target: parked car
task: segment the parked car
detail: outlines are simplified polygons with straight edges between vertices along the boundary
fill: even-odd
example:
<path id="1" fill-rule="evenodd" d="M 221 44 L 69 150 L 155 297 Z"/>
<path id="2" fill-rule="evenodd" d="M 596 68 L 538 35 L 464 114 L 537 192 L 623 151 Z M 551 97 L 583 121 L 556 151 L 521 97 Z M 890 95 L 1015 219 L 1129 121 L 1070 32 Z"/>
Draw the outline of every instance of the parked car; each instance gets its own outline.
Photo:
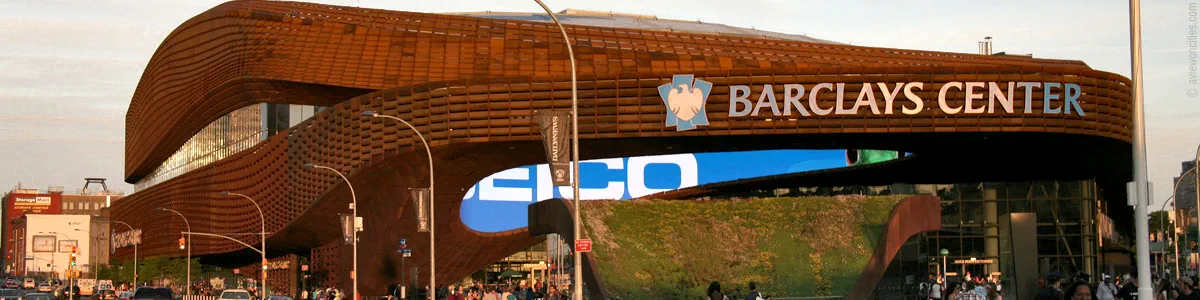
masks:
<path id="1" fill-rule="evenodd" d="M 286 296 L 271 296 L 267 299 L 270 300 L 294 300 L 293 298 Z"/>
<path id="2" fill-rule="evenodd" d="M 32 278 L 25 278 L 23 284 L 23 288 L 26 289 L 34 289 L 37 285 L 35 280 Z"/>
<path id="3" fill-rule="evenodd" d="M 54 300 L 54 298 L 51 294 L 45 293 L 30 293 L 24 295 L 23 300 Z"/>
<path id="4" fill-rule="evenodd" d="M 239 289 L 227 289 L 222 292 L 218 298 L 218 300 L 247 300 L 252 298 L 250 294 L 247 290 Z"/>
<path id="5" fill-rule="evenodd" d="M 119 300 L 132 300 L 135 294 L 134 292 L 126 291 L 122 292 L 121 292 L 117 298 Z"/>
<path id="6" fill-rule="evenodd" d="M 20 288 L 20 284 L 14 279 L 9 279 L 5 281 L 3 288 L 8 289 L 15 289 Z"/>
<path id="7" fill-rule="evenodd" d="M 137 300 L 145 300 L 149 299 L 158 300 L 174 300 L 174 295 L 173 291 L 169 288 L 161 287 L 141 287 L 136 290 L 132 299 Z"/>

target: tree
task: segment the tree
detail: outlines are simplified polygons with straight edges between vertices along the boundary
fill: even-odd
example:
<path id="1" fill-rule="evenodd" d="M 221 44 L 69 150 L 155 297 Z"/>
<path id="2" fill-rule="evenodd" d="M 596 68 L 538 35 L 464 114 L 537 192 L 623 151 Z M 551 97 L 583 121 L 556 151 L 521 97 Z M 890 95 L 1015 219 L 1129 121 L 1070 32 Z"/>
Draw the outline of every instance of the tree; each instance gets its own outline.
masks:
<path id="1" fill-rule="evenodd" d="M 1173 226 L 1170 220 L 1168 211 L 1156 211 L 1150 214 L 1149 222 L 1149 226 L 1150 234 L 1156 234 L 1161 231 L 1166 232 L 1164 233 L 1168 234 L 1172 233 Z"/>

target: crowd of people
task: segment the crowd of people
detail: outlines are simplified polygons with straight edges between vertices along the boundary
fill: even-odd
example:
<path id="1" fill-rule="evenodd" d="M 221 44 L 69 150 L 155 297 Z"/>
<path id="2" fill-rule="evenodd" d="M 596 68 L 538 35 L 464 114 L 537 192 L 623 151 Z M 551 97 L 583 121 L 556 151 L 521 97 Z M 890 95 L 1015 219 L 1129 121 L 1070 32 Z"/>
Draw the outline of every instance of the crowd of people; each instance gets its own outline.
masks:
<path id="1" fill-rule="evenodd" d="M 966 273 L 964 277 L 956 281 L 945 282 L 945 278 L 934 274 L 929 274 L 929 280 L 919 284 L 919 293 L 922 299 L 973 300 L 997 300 L 1002 299 L 1003 287 L 999 277 L 993 277 L 989 279 L 982 277 L 972 277 L 970 273 Z"/>
<path id="2" fill-rule="evenodd" d="M 1039 300 L 1138 300 L 1138 288 L 1136 280 L 1130 275 L 1126 274 L 1116 279 L 1105 273 L 1096 281 L 1088 274 L 1079 274 L 1069 278 L 1063 278 L 1059 272 L 1052 272 L 1039 279 L 1040 290 L 1032 299 Z M 1003 286 L 998 278 L 987 279 L 967 277 L 946 282 L 941 276 L 930 275 L 930 280 L 920 284 L 918 298 L 930 300 L 999 300 L 1004 298 Z M 1200 300 L 1200 291 L 1196 291 L 1196 278 L 1183 276 L 1178 279 L 1170 278 L 1161 278 L 1154 276 L 1154 300 Z"/>
<path id="3" fill-rule="evenodd" d="M 481 284 L 453 286 L 438 287 L 435 299 L 440 300 L 565 300 L 569 299 L 570 293 L 540 281 L 536 281 L 531 284 L 514 284 L 485 286 Z M 429 287 L 427 286 L 414 294 L 405 295 L 410 299 L 415 298 L 425 299 Z M 393 289 L 387 298 L 394 299 L 401 299 L 400 289 Z"/>

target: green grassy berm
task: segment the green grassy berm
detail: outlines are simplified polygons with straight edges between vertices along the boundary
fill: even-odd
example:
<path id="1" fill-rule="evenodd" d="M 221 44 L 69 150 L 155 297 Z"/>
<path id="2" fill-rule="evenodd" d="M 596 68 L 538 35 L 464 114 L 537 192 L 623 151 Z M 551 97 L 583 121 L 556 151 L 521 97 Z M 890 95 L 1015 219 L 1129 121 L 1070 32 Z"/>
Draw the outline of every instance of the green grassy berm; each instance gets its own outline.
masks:
<path id="1" fill-rule="evenodd" d="M 584 201 L 585 236 L 592 239 L 599 269 L 607 290 L 614 299 L 702 299 L 710 281 L 719 281 L 725 291 L 744 297 L 749 281 L 757 282 L 761 293 L 774 297 L 847 295 L 874 249 L 882 227 L 895 204 L 907 196 L 861 196 L 774 198 L 712 201 Z"/>

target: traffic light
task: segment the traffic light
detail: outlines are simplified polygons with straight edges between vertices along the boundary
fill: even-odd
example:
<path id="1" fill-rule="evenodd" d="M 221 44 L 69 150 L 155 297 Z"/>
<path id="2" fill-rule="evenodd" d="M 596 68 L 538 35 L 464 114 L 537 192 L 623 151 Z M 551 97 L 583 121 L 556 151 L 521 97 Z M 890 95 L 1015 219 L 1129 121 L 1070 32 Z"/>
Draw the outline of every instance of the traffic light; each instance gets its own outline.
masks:
<path id="1" fill-rule="evenodd" d="M 70 255 L 70 264 L 71 268 L 76 266 L 77 252 L 77 246 L 72 246 L 72 251 Z"/>
<path id="2" fill-rule="evenodd" d="M 179 240 L 179 247 L 181 250 L 186 249 L 186 239 L 183 237 L 182 236 Z"/>

